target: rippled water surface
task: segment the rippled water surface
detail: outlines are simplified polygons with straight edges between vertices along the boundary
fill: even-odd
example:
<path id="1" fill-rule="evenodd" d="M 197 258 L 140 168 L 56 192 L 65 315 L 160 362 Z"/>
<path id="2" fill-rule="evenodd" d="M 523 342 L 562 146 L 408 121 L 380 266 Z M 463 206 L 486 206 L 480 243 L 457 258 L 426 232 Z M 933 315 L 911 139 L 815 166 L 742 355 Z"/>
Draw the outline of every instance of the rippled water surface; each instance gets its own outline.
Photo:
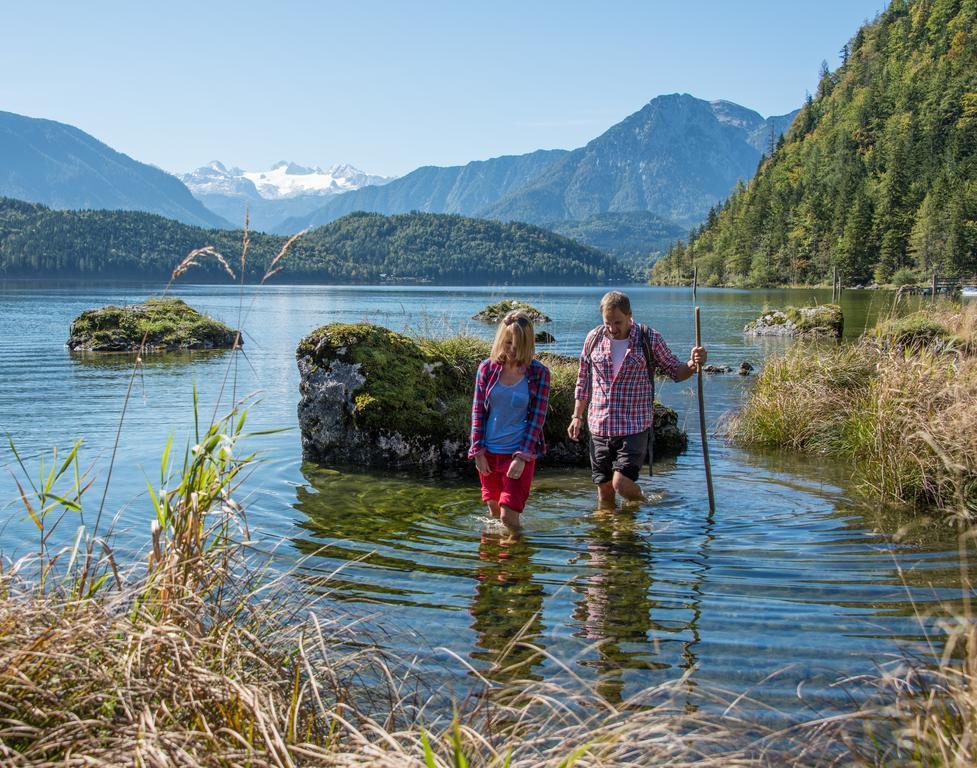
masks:
<path id="1" fill-rule="evenodd" d="M 150 357 L 134 384 L 106 506 L 123 552 L 145 547 L 150 517 L 145 478 L 156 480 L 162 446 L 170 433 L 179 448 L 191 440 L 193 386 L 199 391 L 201 418 L 225 411 L 232 396 L 257 395 L 248 419 L 252 430 L 288 428 L 250 441 L 264 459 L 246 485 L 249 520 L 269 546 L 284 539 L 279 556 L 299 559 L 302 582 L 381 629 L 370 637 L 401 653 L 439 661 L 447 683 L 461 691 L 475 679 L 464 663 L 487 677 L 560 675 L 558 663 L 529 653 L 519 639 L 543 648 L 616 702 L 646 686 L 686 676 L 685 687 L 710 686 L 746 694 L 781 713 L 824 714 L 848 707 L 851 688 L 837 682 L 869 671 L 921 634 L 914 612 L 959 597 L 959 573 L 953 532 L 935 524 L 895 537 L 911 521 L 855 501 L 845 468 L 813 460 L 744 452 L 714 439 L 711 449 L 718 502 L 715 514 L 708 515 L 693 387 L 688 383 L 659 385 L 659 397 L 677 410 L 690 435 L 690 450 L 640 481 L 655 502 L 629 512 L 597 513 L 588 470 L 540 470 L 519 537 L 508 535 L 484 514 L 474 480 L 418 478 L 302 464 L 296 417 L 298 378 L 293 352 L 300 337 L 326 322 L 368 320 L 414 334 L 492 333 L 468 318 L 501 295 L 530 300 L 553 318 L 554 351 L 576 355 L 587 330 L 597 324 L 600 288 L 531 289 L 273 286 L 245 291 L 216 286 L 187 286 L 173 292 L 198 308 L 245 330 L 245 356 L 230 365 L 226 352 Z M 0 429 L 9 434 L 28 465 L 83 436 L 83 460 L 98 472 L 84 522 L 92 524 L 129 379 L 132 361 L 125 356 L 73 356 L 64 347 L 69 321 L 85 308 L 144 300 L 160 285 L 39 285 L 0 282 Z M 745 339 L 740 329 L 763 308 L 829 299 L 827 292 L 700 290 L 704 339 L 714 363 L 760 362 L 785 342 Z M 683 360 L 693 340 L 691 297 L 684 289 L 629 288 L 637 318 L 656 326 Z M 13 455 L 0 447 L 0 547 L 8 558 L 30 551 L 37 538 L 16 499 Z M 706 379 L 707 415 L 712 424 L 738 403 L 752 380 L 732 375 Z M 880 293 L 848 292 L 843 302 L 849 336 L 857 334 L 891 299 Z M 75 533 L 77 518 L 62 522 L 65 540 Z M 503 667 L 525 661 L 517 673 Z"/>

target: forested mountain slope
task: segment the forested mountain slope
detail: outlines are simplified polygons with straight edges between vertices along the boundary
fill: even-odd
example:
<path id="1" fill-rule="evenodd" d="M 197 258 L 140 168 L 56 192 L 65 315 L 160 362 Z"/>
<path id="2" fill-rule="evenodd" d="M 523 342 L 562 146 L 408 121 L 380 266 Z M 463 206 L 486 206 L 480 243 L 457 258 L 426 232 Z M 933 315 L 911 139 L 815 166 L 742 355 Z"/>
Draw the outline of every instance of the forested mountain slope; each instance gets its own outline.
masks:
<path id="1" fill-rule="evenodd" d="M 686 279 L 696 265 L 700 280 L 711 284 L 752 285 L 824 282 L 837 265 L 848 282 L 887 281 L 899 268 L 927 273 L 972 273 L 977 271 L 977 0 L 895 0 L 876 20 L 861 27 L 842 50 L 842 64 L 836 72 L 824 71 L 816 96 L 809 100 L 773 154 L 750 182 L 736 191 L 700 228 L 657 263 L 653 275 L 658 283 Z"/>
<path id="2" fill-rule="evenodd" d="M 328 283 L 380 282 L 384 280 L 421 280 L 445 283 L 589 284 L 628 279 L 631 273 L 614 258 L 543 229 L 525 224 L 507 224 L 442 214 L 406 214 L 391 217 L 360 212 L 308 232 L 297 241 L 282 263 L 285 271 L 276 279 Z M 38 205 L 0 197 L 0 277 L 147 279 L 164 279 L 191 250 L 211 244 L 237 269 L 243 232 L 201 229 L 151 214 L 113 211 L 57 211 Z M 249 280 L 260 278 L 287 238 L 252 232 L 247 267 Z M 204 258 L 184 280 L 225 280 L 229 278 L 216 260 Z"/>

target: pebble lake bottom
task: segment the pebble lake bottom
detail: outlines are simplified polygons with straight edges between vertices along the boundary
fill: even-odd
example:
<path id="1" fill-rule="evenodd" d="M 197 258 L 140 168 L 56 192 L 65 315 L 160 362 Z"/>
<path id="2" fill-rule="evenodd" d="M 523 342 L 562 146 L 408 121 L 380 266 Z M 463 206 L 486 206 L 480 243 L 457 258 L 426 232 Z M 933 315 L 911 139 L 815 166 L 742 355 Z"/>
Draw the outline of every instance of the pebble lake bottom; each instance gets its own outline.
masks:
<path id="1" fill-rule="evenodd" d="M 547 680 L 576 675 L 611 702 L 620 702 L 648 687 L 678 680 L 692 703 L 699 691 L 723 690 L 754 718 L 806 719 L 850 711 L 860 694 L 854 679 L 920 645 L 923 635 L 915 610 L 932 617 L 961 598 L 957 542 L 952 528 L 870 505 L 850 487 L 847 468 L 813 458 L 743 451 L 716 438 L 710 444 L 718 509 L 709 517 L 697 424 L 694 382 L 659 384 L 658 393 L 690 435 L 689 451 L 639 481 L 653 502 L 627 512 L 598 514 L 588 469 L 538 471 L 519 537 L 511 537 L 486 516 L 475 481 L 321 467 L 303 462 L 295 413 L 299 391 L 294 349 L 304 334 L 325 323 L 367 321 L 421 336 L 469 332 L 490 338 L 494 329 L 469 319 L 483 306 L 504 297 L 530 301 L 554 319 L 544 327 L 558 340 L 545 348 L 576 356 L 586 332 L 600 322 L 597 305 L 604 288 L 490 288 L 270 286 L 255 288 L 179 285 L 171 293 L 245 333 L 244 357 L 220 353 L 149 356 L 135 383 L 106 505 L 117 551 L 135 558 L 148 545 L 151 510 L 145 482 L 158 482 L 160 457 L 168 434 L 174 434 L 174 452 L 193 441 L 193 386 L 199 393 L 201 419 L 227 411 L 232 396 L 255 395 L 248 417 L 250 431 L 287 428 L 246 443 L 263 457 L 242 491 L 252 530 L 310 593 L 322 593 L 321 609 L 364 619 L 364 638 L 422 666 L 425 685 L 456 697 L 508 674 L 501 668 L 523 660 L 518 676 Z M 73 355 L 64 347 L 69 321 L 85 308 L 141 301 L 163 289 L 161 285 L 17 283 L 0 283 L 0 424 L 29 466 L 83 437 L 81 459 L 99 472 L 84 523 L 92 525 L 131 369 L 129 356 Z M 713 364 L 755 364 L 790 341 L 744 338 L 741 327 L 768 307 L 829 301 L 831 291 L 699 289 L 703 334 Z M 694 336 L 690 290 L 629 286 L 636 318 L 657 327 L 680 359 L 687 355 Z M 16 499 L 15 460 L 5 443 L 0 451 L 0 547 L 8 559 L 36 550 L 37 533 Z M 753 378 L 727 374 L 706 378 L 707 417 L 712 428 L 741 401 Z M 853 337 L 891 304 L 891 293 L 850 291 L 843 296 L 846 337 Z M 51 544 L 71 541 L 81 520 L 66 518 Z M 519 633 L 525 642 L 546 650 L 556 661 L 509 642 Z M 216 402 L 230 359 L 232 367 L 221 404 Z"/>

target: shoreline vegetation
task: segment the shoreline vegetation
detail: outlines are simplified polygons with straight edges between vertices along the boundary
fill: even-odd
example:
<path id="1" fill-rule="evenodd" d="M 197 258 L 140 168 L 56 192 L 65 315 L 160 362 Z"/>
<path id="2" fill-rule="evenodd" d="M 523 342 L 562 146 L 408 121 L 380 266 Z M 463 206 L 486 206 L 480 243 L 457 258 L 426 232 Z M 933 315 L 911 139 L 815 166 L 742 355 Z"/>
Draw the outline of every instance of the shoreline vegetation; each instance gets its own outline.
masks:
<path id="1" fill-rule="evenodd" d="M 977 518 L 977 305 L 962 306 L 943 302 L 905 316 L 885 318 L 855 342 L 833 345 L 795 342 L 786 352 L 767 358 L 744 408 L 727 424 L 727 434 L 741 445 L 780 448 L 818 454 L 852 462 L 854 480 L 868 494 L 882 501 L 926 507 L 932 505 L 953 515 L 965 515 L 971 523 Z"/>

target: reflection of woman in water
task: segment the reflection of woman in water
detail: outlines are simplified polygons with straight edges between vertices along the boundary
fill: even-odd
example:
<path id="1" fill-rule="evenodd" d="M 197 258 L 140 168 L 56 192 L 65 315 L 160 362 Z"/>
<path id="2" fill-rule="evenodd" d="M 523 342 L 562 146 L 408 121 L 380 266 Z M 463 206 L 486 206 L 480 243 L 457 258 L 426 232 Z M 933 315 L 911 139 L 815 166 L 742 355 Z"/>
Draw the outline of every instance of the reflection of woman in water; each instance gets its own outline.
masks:
<path id="1" fill-rule="evenodd" d="M 540 680 L 540 676 L 532 674 L 532 668 L 543 659 L 536 652 L 522 644 L 534 642 L 542 630 L 541 613 L 544 595 L 543 585 L 534 579 L 531 558 L 536 553 L 525 539 L 485 532 L 482 536 L 479 552 L 479 564 L 475 574 L 477 587 L 470 611 L 473 617 L 472 627 L 477 634 L 477 644 L 482 650 L 473 652 L 473 658 L 492 664 L 484 673 L 487 678 L 500 682 L 522 679 Z"/>
<path id="2" fill-rule="evenodd" d="M 649 594 L 654 582 L 651 574 L 652 556 L 651 549 L 636 529 L 634 517 L 626 514 L 602 511 L 594 514 L 592 531 L 588 541 L 589 574 L 584 587 L 578 588 L 582 596 L 573 615 L 582 626 L 582 634 L 587 640 L 597 643 L 598 660 L 595 665 L 600 676 L 597 689 L 609 702 L 616 703 L 622 701 L 623 669 L 657 669 L 667 666 L 647 659 L 654 652 L 650 642 L 650 633 L 655 627 L 651 614 L 653 604 Z"/>
<path id="3" fill-rule="evenodd" d="M 476 377 L 472 414 L 470 458 L 474 458 L 481 482 L 482 496 L 492 514 L 512 529 L 517 527 L 530 490 L 536 458 L 544 454 L 543 425 L 548 407 L 550 375 L 548 369 L 535 358 L 535 341 L 533 325 L 525 311 L 511 311 L 504 317 L 497 330 L 490 356 L 480 364 Z"/>

